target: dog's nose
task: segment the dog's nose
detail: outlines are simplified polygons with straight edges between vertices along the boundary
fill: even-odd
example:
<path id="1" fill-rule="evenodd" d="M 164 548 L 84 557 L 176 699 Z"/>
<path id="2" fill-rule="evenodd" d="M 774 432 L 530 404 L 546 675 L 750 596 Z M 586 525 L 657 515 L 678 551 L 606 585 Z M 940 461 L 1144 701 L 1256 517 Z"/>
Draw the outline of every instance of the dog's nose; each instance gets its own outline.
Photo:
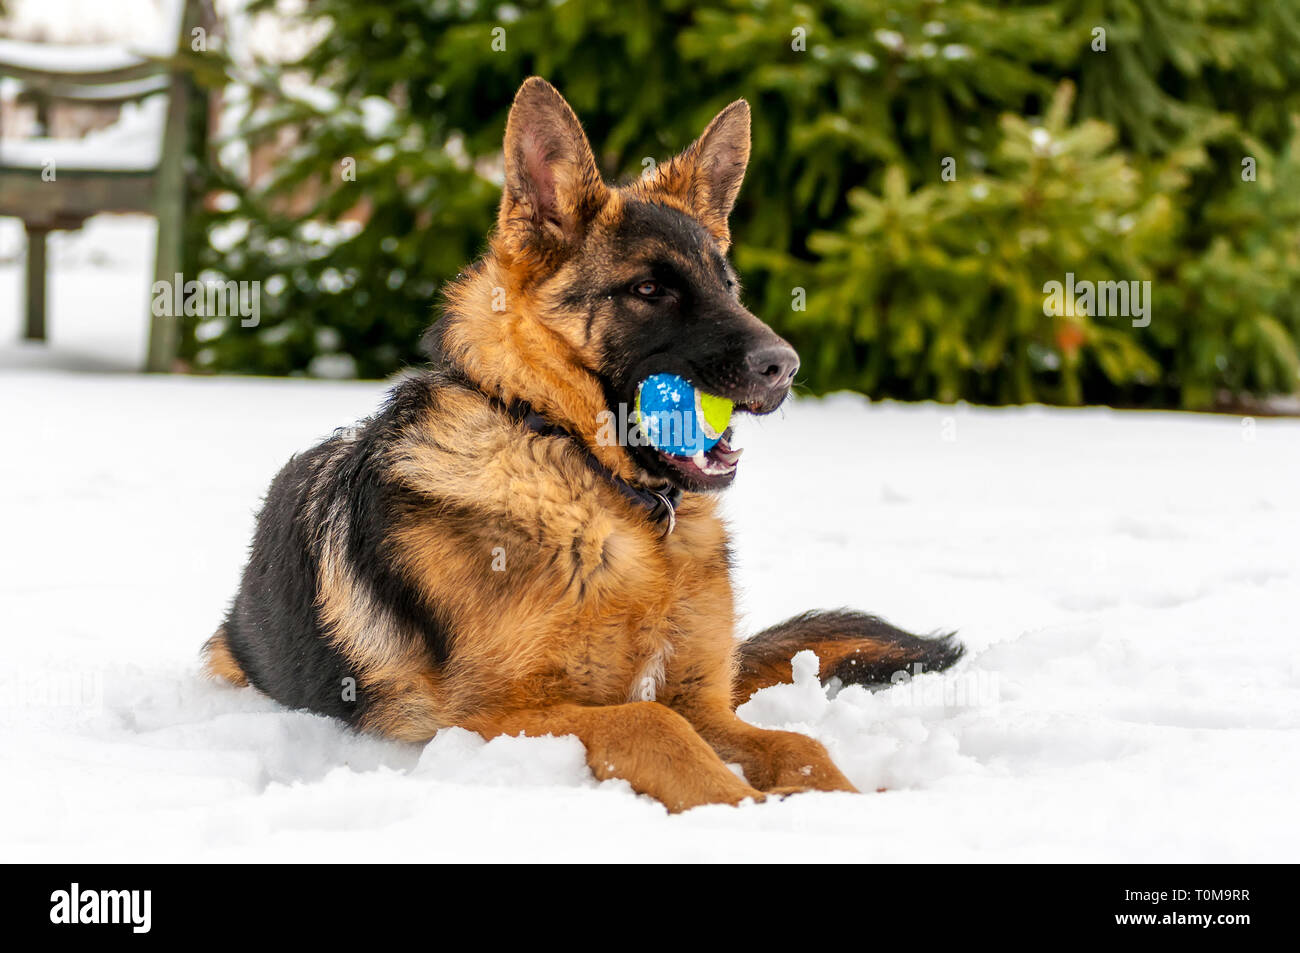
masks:
<path id="1" fill-rule="evenodd" d="M 797 354 L 791 346 L 782 341 L 777 343 L 764 346 L 750 352 L 746 359 L 749 370 L 766 386 L 773 389 L 788 387 L 799 367 L 800 362 Z"/>

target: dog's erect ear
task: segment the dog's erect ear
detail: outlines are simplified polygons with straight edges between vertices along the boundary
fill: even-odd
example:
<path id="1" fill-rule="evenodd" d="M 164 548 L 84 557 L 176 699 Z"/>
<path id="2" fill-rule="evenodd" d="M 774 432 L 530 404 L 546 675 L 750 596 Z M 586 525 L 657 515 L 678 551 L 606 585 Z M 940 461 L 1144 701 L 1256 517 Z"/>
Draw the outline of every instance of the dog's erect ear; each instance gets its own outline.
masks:
<path id="1" fill-rule="evenodd" d="M 751 138 L 751 122 L 749 104 L 744 100 L 737 100 L 722 110 L 711 122 L 699 139 L 692 147 L 695 151 L 696 203 L 700 212 L 715 216 L 725 224 L 738 196 L 749 161 Z"/>
<path id="2" fill-rule="evenodd" d="M 751 123 L 748 103 L 742 99 L 731 103 L 715 116 L 698 140 L 671 162 L 659 167 L 649 183 L 649 188 L 671 193 L 687 203 L 696 216 L 725 247 L 729 244 L 728 218 L 735 204 L 749 160 Z"/>
<path id="3" fill-rule="evenodd" d="M 608 190 L 600 177 L 590 145 L 573 110 L 555 88 L 538 76 L 526 80 L 517 93 L 508 118 L 504 143 L 505 183 L 498 219 L 501 230 L 522 228 L 534 231 L 546 242 L 570 242 L 576 239 L 608 198 Z"/>

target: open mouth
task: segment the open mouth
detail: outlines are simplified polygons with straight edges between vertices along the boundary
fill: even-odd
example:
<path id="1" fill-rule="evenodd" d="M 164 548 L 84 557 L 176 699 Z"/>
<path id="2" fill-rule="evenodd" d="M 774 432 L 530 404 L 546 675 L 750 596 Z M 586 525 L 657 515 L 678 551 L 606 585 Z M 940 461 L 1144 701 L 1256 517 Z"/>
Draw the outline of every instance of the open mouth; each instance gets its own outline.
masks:
<path id="1" fill-rule="evenodd" d="M 700 451 L 692 456 L 680 456 L 659 451 L 660 456 L 676 469 L 686 475 L 698 481 L 710 484 L 729 482 L 734 476 L 744 448 L 732 447 L 733 428 L 728 427 L 716 444 L 707 451 Z"/>
<path id="2" fill-rule="evenodd" d="M 703 389 L 686 378 L 671 373 L 658 373 L 645 378 L 637 389 L 634 414 L 643 440 L 642 446 L 656 458 L 657 465 L 650 468 L 667 476 L 682 489 L 692 491 L 723 489 L 734 480 L 742 450 L 736 446 L 731 420 L 735 412 L 759 415 L 775 409 L 773 401 L 758 399 L 737 399 Z"/>

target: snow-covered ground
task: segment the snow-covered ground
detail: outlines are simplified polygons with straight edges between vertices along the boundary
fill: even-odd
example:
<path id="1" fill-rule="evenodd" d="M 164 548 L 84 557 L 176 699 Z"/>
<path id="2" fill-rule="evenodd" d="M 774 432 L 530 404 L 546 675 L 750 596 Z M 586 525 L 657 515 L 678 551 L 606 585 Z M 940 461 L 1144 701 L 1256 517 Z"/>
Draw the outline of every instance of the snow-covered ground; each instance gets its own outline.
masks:
<path id="1" fill-rule="evenodd" d="M 575 739 L 495 739 L 448 729 L 424 747 L 354 736 L 334 722 L 199 678 L 197 652 L 233 594 L 261 492 L 285 457 L 376 405 L 382 384 L 146 377 L 68 371 L 109 343 L 112 360 L 129 364 L 142 347 L 148 273 L 121 263 L 142 258 L 150 237 L 128 219 L 104 259 L 73 239 L 56 259 L 51 351 L 15 346 L 17 261 L 0 266 L 0 402 L 10 434 L 0 458 L 0 633 L 6 662 L 0 670 L 0 857 L 11 860 L 856 860 L 1295 860 L 1300 843 L 1293 807 L 1300 774 L 1300 684 L 1295 621 L 1300 594 L 1300 422 L 1170 414 L 872 404 L 853 396 L 798 400 L 784 415 L 745 424 L 742 475 L 726 500 L 739 551 L 738 586 L 749 631 L 815 605 L 864 607 L 916 631 L 958 628 L 970 652 L 957 669 L 872 694 L 851 687 L 833 696 L 810 680 L 763 691 L 741 711 L 751 722 L 811 732 L 867 795 L 808 794 L 765 805 L 702 808 L 677 817 L 618 782 L 595 783 Z"/>
<path id="2" fill-rule="evenodd" d="M 21 342 L 25 309 L 25 276 L 26 240 L 20 220 L 0 217 L 0 375 L 12 368 L 30 369 L 37 367 L 113 372 L 137 371 L 145 365 L 156 234 L 154 218 L 138 215 L 116 216 L 103 215 L 90 219 L 82 230 L 51 232 L 47 245 L 47 344 Z"/>

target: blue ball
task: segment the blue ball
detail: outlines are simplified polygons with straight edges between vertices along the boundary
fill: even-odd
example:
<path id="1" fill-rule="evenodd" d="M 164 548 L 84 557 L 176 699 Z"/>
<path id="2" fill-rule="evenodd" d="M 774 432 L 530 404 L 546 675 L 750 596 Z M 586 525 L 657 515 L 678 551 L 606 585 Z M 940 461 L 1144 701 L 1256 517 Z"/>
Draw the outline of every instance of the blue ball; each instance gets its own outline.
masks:
<path id="1" fill-rule="evenodd" d="M 685 379 L 675 374 L 660 373 L 646 378 L 638 387 L 636 409 L 641 428 L 652 446 L 665 453 L 688 457 L 711 450 L 717 443 L 726 427 L 726 420 L 730 415 L 730 402 L 703 393 Z"/>

